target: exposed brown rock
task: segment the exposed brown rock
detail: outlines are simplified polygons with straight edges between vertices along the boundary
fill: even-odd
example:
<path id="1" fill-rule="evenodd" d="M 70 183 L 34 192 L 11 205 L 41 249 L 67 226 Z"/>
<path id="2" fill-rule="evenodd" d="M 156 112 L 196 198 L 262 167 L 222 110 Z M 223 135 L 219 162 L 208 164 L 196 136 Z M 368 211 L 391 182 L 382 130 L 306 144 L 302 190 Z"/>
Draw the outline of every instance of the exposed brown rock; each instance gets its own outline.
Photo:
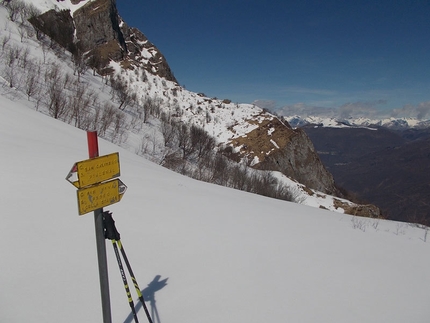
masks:
<path id="1" fill-rule="evenodd" d="M 174 82 L 177 82 L 165 58 L 155 45 L 149 41 L 143 33 L 136 28 L 130 27 L 124 22 L 122 22 L 121 29 L 127 43 L 128 55 L 129 60 L 132 61 L 134 66 L 140 66 L 144 68 L 149 72 Z"/>
<path id="2" fill-rule="evenodd" d="M 334 206 L 337 208 L 343 208 L 346 214 L 348 214 L 358 216 L 374 218 L 383 218 L 383 216 L 381 210 L 376 206 L 372 204 L 361 205 L 355 204 L 352 205 L 348 203 L 342 202 L 341 200 L 335 199 L 334 200 Z"/>
<path id="3" fill-rule="evenodd" d="M 69 11 L 59 11 L 51 10 L 31 20 L 32 24 L 59 44 L 74 54 L 85 53 L 85 58 L 88 64 L 102 74 L 108 74 L 113 71 L 107 67 L 110 61 L 119 62 L 125 68 L 142 68 L 151 73 L 171 81 L 176 82 L 174 75 L 160 51 L 136 28 L 131 28 L 120 19 L 115 0 L 96 0 L 87 3 L 74 12 L 72 18 Z M 74 0 L 72 4 L 77 4 L 83 1 Z"/>
<path id="4" fill-rule="evenodd" d="M 125 58 L 125 54 L 127 49 L 123 34 L 119 27 L 119 21 L 118 14 L 114 0 L 96 0 L 86 4 L 79 9 L 75 11 L 73 16 L 76 28 L 77 45 L 82 52 L 94 51 L 95 52 L 101 52 L 106 55 L 111 59 L 117 61 Z M 110 47 L 107 54 L 99 47 Z M 117 46 L 112 46 L 113 41 L 117 43 Z"/>
<path id="5" fill-rule="evenodd" d="M 61 46 L 65 48 L 71 52 L 75 52 L 75 45 L 73 41 L 74 35 L 74 26 L 73 19 L 70 14 L 70 10 L 62 10 L 60 11 L 50 10 L 36 17 L 29 18 L 30 23 L 49 37 L 57 42 Z"/>
<path id="6" fill-rule="evenodd" d="M 279 171 L 291 178 L 313 189 L 329 194 L 339 194 L 335 186 L 334 180 L 331 174 L 326 170 L 314 148 L 312 143 L 304 131 L 297 129 L 292 129 L 287 123 L 280 120 L 272 115 L 267 113 L 263 113 L 264 120 L 258 122 L 251 120 L 247 122 L 258 124 L 258 128 L 251 131 L 244 136 L 231 140 L 230 144 L 234 147 L 241 147 L 239 153 L 241 157 L 246 157 L 250 161 L 254 160 L 258 157 L 258 163 L 252 164 L 255 168 L 266 170 L 274 170 Z"/>

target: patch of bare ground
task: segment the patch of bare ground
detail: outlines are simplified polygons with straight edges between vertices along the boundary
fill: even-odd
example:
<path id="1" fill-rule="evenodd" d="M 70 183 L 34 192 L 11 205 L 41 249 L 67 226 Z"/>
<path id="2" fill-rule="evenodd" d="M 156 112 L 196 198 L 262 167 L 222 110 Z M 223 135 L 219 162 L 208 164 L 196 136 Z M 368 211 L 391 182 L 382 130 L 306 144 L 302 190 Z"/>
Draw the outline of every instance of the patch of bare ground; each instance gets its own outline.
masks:
<path id="1" fill-rule="evenodd" d="M 261 163 L 272 151 L 284 148 L 288 143 L 290 139 L 294 134 L 294 131 L 276 118 L 271 117 L 259 122 L 255 119 L 247 120 L 248 123 L 258 125 L 258 127 L 245 135 L 231 140 L 230 143 L 233 147 L 241 147 L 240 152 L 241 156 L 248 156 L 252 160 L 256 155 Z"/>
<path id="2" fill-rule="evenodd" d="M 382 218 L 381 210 L 376 206 L 371 204 L 362 205 L 354 204 L 352 205 L 342 201 L 338 199 L 334 199 L 334 206 L 337 208 L 341 208 L 345 210 L 345 214 L 349 214 L 352 215 L 373 218 Z"/>

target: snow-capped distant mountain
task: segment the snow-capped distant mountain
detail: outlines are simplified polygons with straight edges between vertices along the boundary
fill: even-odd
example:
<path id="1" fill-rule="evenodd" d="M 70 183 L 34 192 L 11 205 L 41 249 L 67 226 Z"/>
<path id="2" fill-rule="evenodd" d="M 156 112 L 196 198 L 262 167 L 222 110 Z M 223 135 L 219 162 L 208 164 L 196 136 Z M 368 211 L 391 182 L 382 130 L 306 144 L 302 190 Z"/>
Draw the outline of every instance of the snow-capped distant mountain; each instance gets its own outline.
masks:
<path id="1" fill-rule="evenodd" d="M 419 120 L 415 118 L 387 118 L 375 119 L 360 117 L 353 117 L 347 118 L 335 117 L 313 116 L 304 117 L 295 115 L 293 116 L 284 116 L 284 118 L 294 129 L 308 125 L 312 125 L 324 127 L 339 128 L 351 127 L 370 128 L 383 127 L 398 130 L 413 128 L 418 128 L 418 129 L 430 127 L 430 120 Z"/>

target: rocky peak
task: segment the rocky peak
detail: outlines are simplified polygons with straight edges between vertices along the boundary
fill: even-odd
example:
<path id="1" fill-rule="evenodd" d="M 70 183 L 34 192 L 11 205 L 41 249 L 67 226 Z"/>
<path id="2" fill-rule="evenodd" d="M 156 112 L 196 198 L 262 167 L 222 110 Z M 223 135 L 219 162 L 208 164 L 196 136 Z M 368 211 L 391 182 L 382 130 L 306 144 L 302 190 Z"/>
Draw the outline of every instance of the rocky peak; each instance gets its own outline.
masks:
<path id="1" fill-rule="evenodd" d="M 125 22 L 121 22 L 121 30 L 124 36 L 127 46 L 127 57 L 125 61 L 127 63 L 132 67 L 142 67 L 149 72 L 164 78 L 170 81 L 177 82 L 164 56 L 153 43 L 151 43 L 143 33 L 136 28 L 128 26 Z"/>
<path id="2" fill-rule="evenodd" d="M 101 74 L 109 74 L 114 70 L 109 66 L 111 61 L 119 62 L 123 68 L 128 69 L 143 68 L 152 74 L 157 75 L 171 81 L 177 82 L 165 58 L 155 46 L 136 28 L 130 28 L 119 16 L 115 0 L 94 0 L 88 2 L 74 12 L 72 18 L 70 10 L 57 11 L 53 9 L 46 12 L 30 21 L 33 25 L 75 55 L 85 54 L 86 61 Z M 86 0 L 74 0 L 71 4 L 78 4 Z"/>

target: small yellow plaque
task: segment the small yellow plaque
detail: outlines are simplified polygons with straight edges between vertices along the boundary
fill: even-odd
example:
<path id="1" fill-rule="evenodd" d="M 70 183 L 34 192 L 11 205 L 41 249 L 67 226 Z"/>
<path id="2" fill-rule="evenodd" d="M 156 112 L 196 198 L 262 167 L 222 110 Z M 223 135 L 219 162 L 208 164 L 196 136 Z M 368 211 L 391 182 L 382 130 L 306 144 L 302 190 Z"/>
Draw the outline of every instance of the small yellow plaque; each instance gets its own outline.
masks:
<path id="1" fill-rule="evenodd" d="M 79 215 L 82 215 L 109 205 L 116 203 L 120 201 L 127 188 L 127 187 L 120 179 L 116 179 L 103 183 L 97 184 L 77 190 L 78 207 Z"/>
<path id="2" fill-rule="evenodd" d="M 82 188 L 106 181 L 120 176 L 120 172 L 119 153 L 113 153 L 111 154 L 94 158 L 78 162 L 74 164 L 66 179 L 76 187 L 78 188 Z"/>

